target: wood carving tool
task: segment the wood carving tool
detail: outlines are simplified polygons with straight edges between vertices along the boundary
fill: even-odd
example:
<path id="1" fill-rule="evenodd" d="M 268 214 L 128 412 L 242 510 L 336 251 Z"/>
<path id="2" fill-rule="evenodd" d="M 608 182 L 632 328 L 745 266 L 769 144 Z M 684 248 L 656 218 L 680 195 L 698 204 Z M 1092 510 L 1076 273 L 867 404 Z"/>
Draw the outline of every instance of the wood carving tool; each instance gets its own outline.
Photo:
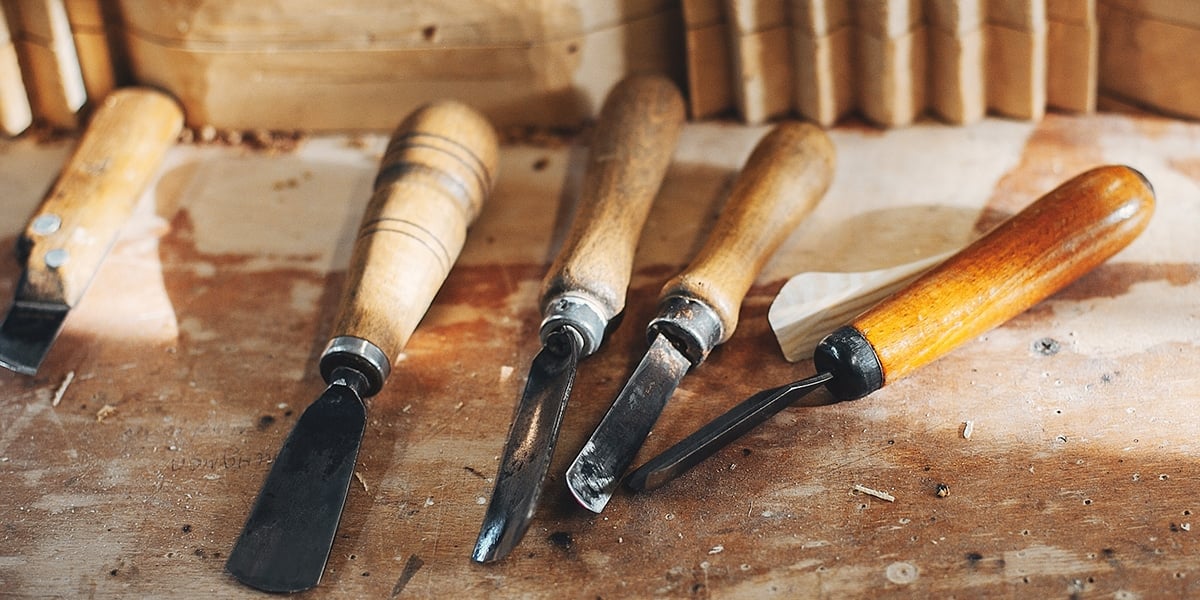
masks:
<path id="1" fill-rule="evenodd" d="M 822 384 L 837 400 L 852 400 L 864 397 L 1006 321 L 1069 284 L 1127 246 L 1145 228 L 1154 210 L 1154 189 L 1140 172 L 1125 166 L 1107 166 L 1090 170 L 1069 180 L 876 306 L 824 338 L 814 352 L 816 376 L 759 392 L 634 471 L 626 482 L 634 490 L 654 489 L 672 479 Z"/>
<path id="2" fill-rule="evenodd" d="M 713 348 L 727 340 L 734 331 L 741 302 L 764 263 L 803 218 L 816 206 L 832 179 L 835 149 L 823 131 L 813 125 L 790 122 L 778 125 L 759 142 L 736 181 L 727 202 L 704 246 L 684 271 L 666 284 L 660 295 L 657 315 L 648 326 L 649 349 L 586 444 L 567 471 L 567 484 L 572 494 L 584 507 L 600 513 L 685 373 L 701 364 Z"/>
<path id="3" fill-rule="evenodd" d="M 659 76 L 639 76 L 622 80 L 608 95 L 595 126 L 579 204 L 568 238 L 543 282 L 541 297 L 543 319 L 539 334 L 543 345 L 531 364 L 524 391 L 516 409 L 490 501 L 472 557 L 478 563 L 503 559 L 519 543 L 533 516 L 550 463 L 579 360 L 594 353 L 623 312 L 637 242 L 652 203 L 665 176 L 685 118 L 683 101 L 673 83 Z"/>
<path id="4" fill-rule="evenodd" d="M 149 88 L 123 88 L 109 95 L 97 108 L 71 157 L 25 228 L 18 244 L 18 254 L 25 267 L 10 310 L 0 327 L 0 366 L 28 375 L 35 374 L 67 318 L 69 311 L 78 304 L 169 148 L 175 143 L 183 124 L 183 112 L 173 98 Z"/>
<path id="5" fill-rule="evenodd" d="M 379 392 L 401 352 L 444 281 L 463 246 L 469 224 L 476 218 L 495 178 L 498 151 L 496 135 L 490 124 L 473 109 L 455 102 L 440 102 L 424 106 L 410 115 L 395 131 L 383 158 L 355 245 L 332 336 L 320 359 L 320 372 L 329 387 L 302 414 L 281 448 L 226 563 L 226 570 L 241 582 L 264 591 L 293 592 L 310 588 L 319 583 L 343 510 L 366 423 L 365 399 Z"/>

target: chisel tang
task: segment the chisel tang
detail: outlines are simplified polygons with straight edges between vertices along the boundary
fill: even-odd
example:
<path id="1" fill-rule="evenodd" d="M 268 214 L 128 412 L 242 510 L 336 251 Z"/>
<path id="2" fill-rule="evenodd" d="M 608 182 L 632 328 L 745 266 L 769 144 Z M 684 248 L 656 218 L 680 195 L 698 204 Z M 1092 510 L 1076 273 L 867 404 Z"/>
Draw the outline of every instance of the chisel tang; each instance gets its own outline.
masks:
<path id="1" fill-rule="evenodd" d="M 1089 170 L 1067 181 L 903 289 L 855 319 L 851 325 L 834 331 L 819 344 L 813 357 L 817 371 L 834 374 L 827 386 L 840 399 L 860 398 L 908 374 L 971 339 L 1017 315 L 1089 271 L 1128 245 L 1147 226 L 1155 205 L 1154 189 L 1140 172 L 1126 166 L 1106 166 Z"/>
<path id="2" fill-rule="evenodd" d="M 736 328 L 741 302 L 768 259 L 795 228 L 816 206 L 831 183 L 835 161 L 835 152 L 832 142 L 820 128 L 807 123 L 787 122 L 777 126 L 758 143 L 737 179 L 719 218 L 704 245 L 685 270 L 667 283 L 661 292 L 658 316 L 649 324 L 648 335 L 652 341 L 660 332 L 668 337 L 693 365 L 698 365 L 715 346 L 729 339 Z"/>
<path id="3" fill-rule="evenodd" d="M 354 246 L 344 292 L 333 329 L 334 335 L 320 359 L 321 374 L 330 383 L 337 367 L 351 367 L 368 379 L 364 397 L 378 393 L 405 344 L 432 302 L 464 245 L 467 229 L 479 213 L 495 179 L 498 157 L 497 135 L 486 119 L 472 108 L 457 102 L 443 100 L 418 109 L 398 126 L 385 153 Z"/>
<path id="4" fill-rule="evenodd" d="M 685 118 L 684 104 L 674 83 L 660 76 L 634 76 L 621 81 L 608 95 L 594 130 L 583 185 L 572 230 L 543 282 L 541 296 L 543 319 L 540 333 L 543 343 L 564 325 L 571 325 L 583 339 L 582 358 L 596 351 L 610 325 L 624 309 L 636 246 L 652 203 L 664 179 Z"/>

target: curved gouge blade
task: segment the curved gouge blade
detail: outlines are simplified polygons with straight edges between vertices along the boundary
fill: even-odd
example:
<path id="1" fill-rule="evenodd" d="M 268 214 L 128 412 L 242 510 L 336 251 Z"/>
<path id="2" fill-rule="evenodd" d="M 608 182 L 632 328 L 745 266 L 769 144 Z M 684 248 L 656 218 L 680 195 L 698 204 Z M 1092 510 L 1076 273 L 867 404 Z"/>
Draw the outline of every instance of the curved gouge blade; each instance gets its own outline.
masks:
<path id="1" fill-rule="evenodd" d="M 481 114 L 457 102 L 438 102 L 419 108 L 398 126 L 383 157 L 355 244 L 331 339 L 321 357 L 319 368 L 330 388 L 307 409 L 285 441 L 226 564 L 226 570 L 245 585 L 270 591 L 298 591 L 318 585 L 332 548 L 365 427 L 367 411 L 363 400 L 381 391 L 393 364 L 433 300 L 465 242 L 467 228 L 477 215 L 494 179 L 498 152 L 495 131 Z"/>
<path id="2" fill-rule="evenodd" d="M 635 249 L 650 207 L 663 181 L 684 121 L 683 100 L 673 83 L 660 76 L 633 76 L 620 81 L 607 96 L 595 127 L 576 214 L 565 243 L 543 281 L 541 295 L 543 319 L 539 334 L 544 346 L 534 360 L 507 439 L 503 459 L 472 557 L 476 562 L 489 562 L 505 558 L 525 534 L 535 510 L 554 450 L 578 361 L 594 353 L 620 318 L 630 278 Z"/>
<path id="3" fill-rule="evenodd" d="M 532 362 L 523 395 L 514 415 L 492 495 L 472 557 L 477 562 L 491 562 L 506 557 L 522 538 L 535 511 L 573 383 L 583 344 L 582 337 L 571 327 L 565 326 L 553 334 Z"/>
<path id="4" fill-rule="evenodd" d="M 329 517 L 342 512 L 365 427 L 366 409 L 357 388 L 365 385 L 365 380 L 355 374 L 346 373 L 358 383 L 335 381 L 300 417 L 276 458 L 239 537 L 227 560 L 226 569 L 239 581 L 261 590 L 271 592 L 295 592 L 311 588 L 319 582 L 337 529 L 338 519 Z"/>
<path id="5" fill-rule="evenodd" d="M 620 477 L 628 466 L 653 426 L 662 410 L 691 365 L 689 361 L 673 347 L 666 337 L 659 335 L 654 340 L 646 354 L 593 434 L 567 471 L 567 480 L 571 493 L 580 504 L 592 512 L 601 513 L 617 487 Z M 630 448 L 634 451 L 613 451 Z"/>
<path id="6" fill-rule="evenodd" d="M 35 374 L 57 336 L 71 308 L 79 302 L 169 148 L 175 143 L 184 121 L 180 107 L 171 97 L 147 88 L 123 88 L 112 93 L 100 104 L 66 165 L 26 227 L 18 246 L 26 266 L 11 308 L 0 328 L 0 365 L 23 374 Z"/>
<path id="7" fill-rule="evenodd" d="M 778 125 L 758 143 L 735 183 L 728 200 L 707 241 L 685 270 L 666 284 L 660 295 L 658 314 L 647 329 L 652 345 L 567 472 L 567 484 L 575 498 L 588 509 L 598 513 L 607 503 L 625 469 L 629 466 L 685 373 L 705 360 L 710 351 L 733 334 L 742 300 L 768 258 L 822 197 L 832 178 L 834 150 L 828 137 L 816 126 L 792 122 Z"/>
<path id="8" fill-rule="evenodd" d="M 1130 167 L 1110 166 L 1093 169 L 1069 180 L 855 319 L 851 325 L 839 328 L 824 338 L 814 352 L 814 363 L 829 392 L 839 400 L 853 400 L 868 395 L 1024 311 L 1084 275 L 1128 245 L 1144 230 L 1154 210 L 1154 190 L 1142 174 Z M 690 455 L 709 456 L 747 430 L 743 414 L 760 398 L 765 404 L 795 402 L 798 396 L 787 388 L 808 385 L 815 377 L 759 394 L 715 420 L 664 455 L 649 460 L 637 483 L 647 490 L 685 471 L 678 465 L 694 466 Z"/>
<path id="9" fill-rule="evenodd" d="M 833 377 L 827 373 L 821 373 L 809 378 L 757 393 L 633 471 L 626 480 L 627 486 L 636 491 L 651 490 L 657 488 L 691 468 L 731 442 L 771 417 L 803 396 L 823 385 Z"/>

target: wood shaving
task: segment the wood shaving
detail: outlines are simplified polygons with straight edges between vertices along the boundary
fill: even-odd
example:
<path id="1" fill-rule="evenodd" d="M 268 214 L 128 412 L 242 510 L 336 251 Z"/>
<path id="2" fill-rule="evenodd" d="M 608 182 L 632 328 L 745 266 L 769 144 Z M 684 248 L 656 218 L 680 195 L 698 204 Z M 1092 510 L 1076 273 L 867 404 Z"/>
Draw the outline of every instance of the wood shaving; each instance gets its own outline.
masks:
<path id="1" fill-rule="evenodd" d="M 710 555 L 721 553 L 724 549 L 723 545 L 716 545 L 709 550 L 708 553 Z"/>
<path id="2" fill-rule="evenodd" d="M 96 414 L 96 418 L 97 422 L 102 422 L 117 412 L 116 407 L 106 404 L 100 408 Z"/>
<path id="3" fill-rule="evenodd" d="M 365 492 L 369 492 L 369 488 L 367 483 L 363 475 L 359 471 L 355 471 L 355 477 L 359 482 L 362 486 Z"/>
<path id="4" fill-rule="evenodd" d="M 513 373 L 514 369 L 512 366 L 504 365 L 500 367 L 500 382 L 505 382 L 510 379 Z"/>
<path id="5" fill-rule="evenodd" d="M 866 487 L 856 483 L 853 487 L 854 490 L 889 502 L 895 502 L 895 497 L 885 492 Z"/>
<path id="6" fill-rule="evenodd" d="M 973 432 L 974 426 L 974 422 L 971 420 L 966 420 L 962 432 L 962 437 L 965 439 L 970 439 Z"/>
<path id="7" fill-rule="evenodd" d="M 57 407 L 60 403 L 68 387 L 72 382 L 75 377 L 75 372 L 70 370 L 67 374 L 53 396 L 51 403 L 53 407 Z"/>

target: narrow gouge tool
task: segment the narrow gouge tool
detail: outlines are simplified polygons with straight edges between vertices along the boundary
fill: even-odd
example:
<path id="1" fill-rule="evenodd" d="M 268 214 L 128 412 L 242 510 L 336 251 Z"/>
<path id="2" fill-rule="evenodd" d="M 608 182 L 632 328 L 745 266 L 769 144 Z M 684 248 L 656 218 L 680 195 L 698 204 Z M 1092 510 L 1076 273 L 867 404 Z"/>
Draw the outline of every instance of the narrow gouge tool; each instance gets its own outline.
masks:
<path id="1" fill-rule="evenodd" d="M 836 329 L 819 343 L 814 354 L 816 376 L 759 392 L 634 471 L 626 481 L 635 490 L 654 489 L 666 483 L 822 384 L 838 400 L 852 400 L 864 397 L 1019 314 L 1107 260 L 1135 239 L 1145 228 L 1153 212 L 1155 200 L 1151 185 L 1137 170 L 1122 166 L 1107 166 L 1090 170 L 1069 180 L 857 318 L 849 325 Z"/>
<path id="2" fill-rule="evenodd" d="M 97 108 L 71 157 L 26 227 L 18 243 L 18 256 L 26 265 L 11 308 L 0 328 L 0 365 L 26 375 L 35 375 L 70 312 L 79 302 L 170 147 L 175 143 L 183 124 L 183 112 L 173 98 L 150 88 L 122 88 L 108 95 Z"/>
<path id="3" fill-rule="evenodd" d="M 578 206 L 566 243 L 543 281 L 541 299 L 543 318 L 540 333 L 542 348 L 532 362 L 522 396 L 516 409 L 490 501 L 472 557 L 476 562 L 492 562 L 506 557 L 521 540 L 534 514 L 557 439 L 579 361 L 595 352 L 623 311 L 636 246 L 651 205 L 664 178 L 685 119 L 683 101 L 673 82 L 658 76 L 634 76 L 619 83 L 610 91 L 596 123 Z"/>
<path id="4" fill-rule="evenodd" d="M 567 484 L 574 497 L 590 511 L 601 512 L 685 373 L 702 363 L 713 348 L 729 339 L 736 327 L 740 304 L 763 265 L 801 220 L 816 206 L 832 179 L 835 149 L 823 131 L 813 125 L 790 122 L 778 125 L 758 143 L 736 181 L 721 214 L 703 247 L 685 270 L 666 284 L 660 295 L 657 315 L 648 326 L 649 349 L 588 441 L 567 471 Z"/>
<path id="5" fill-rule="evenodd" d="M 467 228 L 477 216 L 494 180 L 498 154 L 496 134 L 489 123 L 473 109 L 455 102 L 439 102 L 418 109 L 399 125 L 384 155 L 354 248 L 331 339 L 320 358 L 320 371 L 329 387 L 306 409 L 283 444 L 226 563 L 226 570 L 244 584 L 270 592 L 295 592 L 318 585 L 343 511 L 366 423 L 365 399 L 379 392 L 401 352 L 447 276 L 465 242 Z"/>

